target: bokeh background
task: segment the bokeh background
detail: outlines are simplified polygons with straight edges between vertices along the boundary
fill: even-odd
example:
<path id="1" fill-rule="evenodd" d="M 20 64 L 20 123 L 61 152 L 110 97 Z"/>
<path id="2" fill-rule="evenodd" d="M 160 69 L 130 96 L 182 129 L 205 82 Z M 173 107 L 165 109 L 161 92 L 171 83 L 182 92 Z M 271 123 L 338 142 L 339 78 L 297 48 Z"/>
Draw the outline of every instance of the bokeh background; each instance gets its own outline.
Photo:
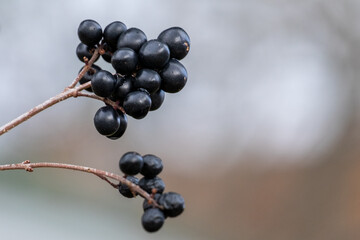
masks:
<path id="1" fill-rule="evenodd" d="M 161 31 L 172 26 L 182 26 L 191 37 L 191 51 L 182 62 L 188 69 L 189 81 L 179 94 L 168 94 L 162 107 L 142 120 L 129 119 L 127 132 L 120 140 L 112 141 L 99 135 L 93 125 L 93 116 L 102 103 L 89 99 L 71 99 L 56 105 L 0 137 L 0 164 L 21 162 L 28 159 L 34 162 L 46 161 L 71 163 L 99 168 L 119 173 L 118 160 L 126 151 L 137 151 L 142 154 L 152 153 L 163 158 L 165 167 L 161 176 L 165 181 L 167 190 L 181 193 L 186 201 L 186 210 L 181 217 L 167 220 L 163 228 L 157 234 L 147 234 L 140 225 L 142 198 L 125 199 L 105 183 L 92 175 L 62 170 L 40 169 L 30 174 L 23 171 L 0 172 L 0 223 L 1 239 L 239 239 L 247 240 L 330 239 L 360 239 L 360 126 L 359 122 L 360 28 L 360 2 L 356 0 L 277 0 L 167 1 L 163 0 L 147 1 L 95 1 L 50 1 L 0 0 L 0 126 L 61 91 L 73 80 L 82 66 L 74 53 L 78 43 L 77 28 L 82 20 L 90 18 L 99 22 L 103 27 L 115 20 L 123 21 L 128 27 L 138 27 L 146 33 L 149 39 L 156 38 Z M 97 64 L 110 71 L 110 66 L 100 59 Z"/>

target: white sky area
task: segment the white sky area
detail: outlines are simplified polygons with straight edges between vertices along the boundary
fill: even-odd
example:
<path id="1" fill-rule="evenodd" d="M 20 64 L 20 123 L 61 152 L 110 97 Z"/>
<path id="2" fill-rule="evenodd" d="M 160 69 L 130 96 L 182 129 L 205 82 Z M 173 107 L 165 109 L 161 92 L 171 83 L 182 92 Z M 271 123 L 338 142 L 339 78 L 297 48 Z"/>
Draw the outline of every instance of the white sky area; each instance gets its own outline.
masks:
<path id="1" fill-rule="evenodd" d="M 303 162 L 302 156 L 309 154 L 319 154 L 331 146 L 343 127 L 339 118 L 343 110 L 345 100 L 341 97 L 344 93 L 330 65 L 326 49 L 307 32 L 289 30 L 282 25 L 296 17 L 305 17 L 298 14 L 292 19 L 288 15 L 309 8 L 306 4 L 294 4 L 293 8 L 285 4 L 281 9 L 278 4 L 247 3 L 234 1 L 214 2 L 207 4 L 203 1 L 183 1 L 176 3 L 161 1 L 154 3 L 139 1 L 110 1 L 113 9 L 120 8 L 116 15 L 97 7 L 98 1 L 65 1 L 61 4 L 50 1 L 40 1 L 36 4 L 26 1 L 0 2 L 0 50 L 4 56 L 0 58 L 1 84 L 0 92 L 1 124 L 6 122 L 62 90 L 74 77 L 81 65 L 74 52 L 78 42 L 76 30 L 80 21 L 86 18 L 92 18 L 104 26 L 115 20 L 143 29 L 149 39 L 154 38 L 164 29 L 176 25 L 181 26 L 189 33 L 192 43 L 189 56 L 183 61 L 189 72 L 189 82 L 181 93 L 166 96 L 163 108 L 140 121 L 129 121 L 133 126 L 127 131 L 140 131 L 129 135 L 150 139 L 139 144 L 150 143 L 156 145 L 166 144 L 166 150 L 172 151 L 169 155 L 182 155 L 184 159 L 198 159 L 194 165 L 201 164 L 215 154 L 228 153 L 225 162 L 241 161 L 242 152 L 257 151 L 269 156 L 270 162 L 287 160 L 277 156 L 288 156 Z M 43 121 L 50 123 L 60 117 L 55 114 L 41 116 L 30 126 L 39 127 Z M 10 139 L 14 141 L 19 136 L 11 135 L 7 140 L 5 135 L 0 138 L 0 149 L 11 148 Z M 78 104 L 67 105 L 66 114 L 77 115 Z M 69 124 L 66 119 L 56 122 L 59 129 Z M 153 126 L 163 126 L 155 135 Z M 94 130 L 91 121 L 83 122 L 89 124 L 89 132 Z M 65 108 L 57 107 L 60 115 Z M 89 100 L 89 106 L 98 106 Z"/>

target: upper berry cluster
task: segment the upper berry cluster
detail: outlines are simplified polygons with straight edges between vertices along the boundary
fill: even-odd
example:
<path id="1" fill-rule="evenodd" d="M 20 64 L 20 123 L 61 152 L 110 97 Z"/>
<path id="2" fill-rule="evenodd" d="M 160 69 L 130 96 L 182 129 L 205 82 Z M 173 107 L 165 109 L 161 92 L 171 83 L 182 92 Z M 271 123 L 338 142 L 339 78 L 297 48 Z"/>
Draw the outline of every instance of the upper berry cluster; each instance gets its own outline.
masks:
<path id="1" fill-rule="evenodd" d="M 157 39 L 148 40 L 144 32 L 137 28 L 128 28 L 123 22 L 117 21 L 108 24 L 103 31 L 100 25 L 95 20 L 85 20 L 79 24 L 78 35 L 81 42 L 76 49 L 76 53 L 79 59 L 84 62 L 92 57 L 95 48 L 99 48 L 101 56 L 105 61 L 110 63 L 117 73 L 113 74 L 93 64 L 90 69 L 79 82 L 81 84 L 91 81 L 91 88 L 86 89 L 101 97 L 107 98 L 116 103 L 129 115 L 136 119 L 142 119 L 151 111 L 158 109 L 163 103 L 165 96 L 165 92 L 172 93 L 178 92 L 185 86 L 188 76 L 186 69 L 180 62 L 188 53 L 190 48 L 190 39 L 187 33 L 180 27 L 174 27 L 167 29 L 160 33 Z M 127 126 L 127 119 L 125 114 L 121 111 L 106 105 L 98 110 L 94 118 L 94 124 L 99 133 L 111 139 L 117 139 L 123 135 Z"/>

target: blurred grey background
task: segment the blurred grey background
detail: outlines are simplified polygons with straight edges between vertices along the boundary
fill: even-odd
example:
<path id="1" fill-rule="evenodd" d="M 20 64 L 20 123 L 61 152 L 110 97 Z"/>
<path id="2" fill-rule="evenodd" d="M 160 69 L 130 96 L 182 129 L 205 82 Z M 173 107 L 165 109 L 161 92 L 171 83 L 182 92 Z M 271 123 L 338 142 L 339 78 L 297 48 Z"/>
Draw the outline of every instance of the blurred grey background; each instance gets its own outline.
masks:
<path id="1" fill-rule="evenodd" d="M 360 239 L 360 228 L 359 97 L 360 51 L 360 2 L 355 0 L 287 0 L 167 1 L 163 0 L 147 1 L 48 1 L 0 0 L 0 84 L 0 126 L 61 91 L 75 78 L 82 65 L 74 53 L 78 43 L 77 28 L 82 19 L 94 19 L 104 27 L 112 21 L 120 20 L 128 26 L 141 28 L 150 39 L 156 38 L 161 31 L 172 26 L 181 26 L 191 37 L 191 51 L 182 62 L 187 68 L 189 76 L 188 83 L 180 93 L 166 95 L 163 106 L 142 120 L 129 119 L 127 132 L 120 140 L 112 141 L 99 135 L 93 125 L 93 116 L 102 103 L 86 98 L 71 99 L 56 105 L 0 137 L 0 164 L 21 162 L 25 160 L 73 163 L 118 172 L 118 159 L 126 151 L 137 151 L 142 154 L 152 153 L 163 159 L 165 167 L 161 176 L 167 185 L 166 190 L 180 192 L 186 200 L 186 210 L 182 216 L 167 220 L 163 228 L 156 234 L 146 234 L 140 225 L 142 199 L 129 200 L 124 198 L 105 183 L 92 175 L 62 170 L 40 169 L 31 174 L 22 171 L 0 172 L 0 227 L 3 239 L 196 239 Z M 110 66 L 101 59 L 96 64 L 111 71 Z"/>

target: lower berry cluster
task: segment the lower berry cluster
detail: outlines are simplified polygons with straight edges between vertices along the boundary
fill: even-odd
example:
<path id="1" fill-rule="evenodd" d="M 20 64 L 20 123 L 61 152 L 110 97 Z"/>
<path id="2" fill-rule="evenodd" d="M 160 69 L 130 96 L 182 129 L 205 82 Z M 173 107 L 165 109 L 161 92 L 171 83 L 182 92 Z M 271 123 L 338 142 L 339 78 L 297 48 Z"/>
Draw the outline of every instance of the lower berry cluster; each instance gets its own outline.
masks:
<path id="1" fill-rule="evenodd" d="M 125 132 L 127 125 L 127 119 L 126 114 L 136 119 L 142 119 L 151 111 L 157 110 L 162 105 L 166 93 L 175 93 L 180 91 L 186 84 L 188 77 L 187 70 L 180 62 L 188 53 L 190 49 L 190 39 L 187 33 L 180 27 L 172 27 L 165 30 L 155 39 L 148 40 L 144 32 L 136 27 L 128 28 L 124 23 L 117 21 L 111 23 L 105 27 L 104 31 L 96 21 L 88 19 L 81 22 L 78 29 L 78 34 L 80 42 L 76 49 L 76 54 L 81 61 L 85 61 L 93 56 L 94 48 L 99 48 L 101 56 L 105 61 L 110 63 L 117 73 L 113 74 L 93 64 L 90 69 L 79 82 L 83 84 L 90 81 L 92 86 L 85 90 L 93 92 L 97 95 L 115 102 L 122 111 L 106 106 L 99 109 L 96 113 L 94 119 L 95 127 L 100 134 L 114 140 L 120 138 Z"/>
<path id="2" fill-rule="evenodd" d="M 142 225 L 146 231 L 151 232 L 157 231 L 163 226 L 164 222 L 167 217 L 175 217 L 179 215 L 184 211 L 185 205 L 184 199 L 180 194 L 173 192 L 168 192 L 164 193 L 165 184 L 161 178 L 157 176 L 162 170 L 163 168 L 162 160 L 157 156 L 149 154 L 142 156 L 136 152 L 127 152 L 120 158 L 119 165 L 121 171 L 125 174 L 125 178 L 151 195 L 154 201 L 155 201 L 160 205 L 162 209 L 155 207 L 152 203 L 145 199 L 143 203 L 143 208 L 144 212 L 142 216 Z M 128 185 L 120 183 L 118 187 L 119 191 L 124 197 L 131 198 L 135 197 L 136 193 L 131 191 Z M 140 173 L 143 177 L 139 180 L 135 175 Z"/>

